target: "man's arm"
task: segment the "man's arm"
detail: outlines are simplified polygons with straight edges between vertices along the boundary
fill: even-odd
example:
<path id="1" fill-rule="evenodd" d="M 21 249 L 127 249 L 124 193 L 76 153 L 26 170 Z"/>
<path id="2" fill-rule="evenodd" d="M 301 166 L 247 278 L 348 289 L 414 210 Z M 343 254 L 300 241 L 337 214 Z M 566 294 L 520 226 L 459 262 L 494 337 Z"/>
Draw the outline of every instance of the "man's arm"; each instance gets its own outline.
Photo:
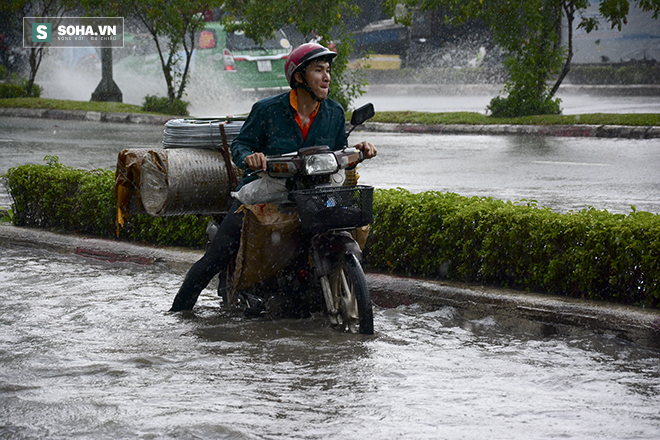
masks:
<path id="1" fill-rule="evenodd" d="M 239 134 L 232 143 L 231 148 L 232 157 L 235 164 L 240 168 L 246 169 L 250 164 L 246 163 L 246 158 L 252 155 L 260 149 L 259 146 L 265 144 L 266 136 L 267 123 L 262 116 L 263 112 L 258 102 L 253 107 Z"/>

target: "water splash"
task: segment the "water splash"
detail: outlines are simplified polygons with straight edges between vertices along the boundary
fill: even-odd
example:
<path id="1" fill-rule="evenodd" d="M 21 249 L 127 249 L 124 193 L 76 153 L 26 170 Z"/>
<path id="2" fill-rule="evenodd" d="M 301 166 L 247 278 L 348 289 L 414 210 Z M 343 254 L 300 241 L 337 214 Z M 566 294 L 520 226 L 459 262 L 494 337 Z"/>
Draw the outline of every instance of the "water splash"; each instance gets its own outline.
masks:
<path id="1" fill-rule="evenodd" d="M 36 82 L 45 88 L 42 97 L 47 98 L 83 101 L 88 101 L 101 80 L 101 57 L 91 48 L 52 50 L 46 55 L 39 70 Z M 249 112 L 251 106 L 260 96 L 254 93 L 245 93 L 231 88 L 222 78 L 222 71 L 215 74 L 203 76 L 192 74 L 183 99 L 189 102 L 189 111 L 192 116 L 204 117 L 234 115 Z M 166 84 L 161 70 L 157 69 L 151 73 L 137 72 L 131 70 L 121 62 L 126 54 L 114 55 L 113 78 L 122 92 L 124 104 L 142 105 L 146 95 L 167 96 Z M 115 53 L 131 50 L 131 48 L 115 49 Z"/>

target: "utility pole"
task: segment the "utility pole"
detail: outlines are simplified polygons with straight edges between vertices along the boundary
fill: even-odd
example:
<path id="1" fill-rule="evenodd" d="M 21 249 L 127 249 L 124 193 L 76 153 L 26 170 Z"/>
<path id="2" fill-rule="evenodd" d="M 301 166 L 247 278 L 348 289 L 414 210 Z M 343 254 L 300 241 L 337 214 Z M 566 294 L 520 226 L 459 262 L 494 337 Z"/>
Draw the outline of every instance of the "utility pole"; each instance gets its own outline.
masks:
<path id="1" fill-rule="evenodd" d="M 116 102 L 122 102 L 123 95 L 121 91 L 113 79 L 112 47 L 101 47 L 101 56 L 102 78 L 96 89 L 92 94 L 91 101 Z M 109 42 L 103 45 L 105 46 L 109 46 Z"/>

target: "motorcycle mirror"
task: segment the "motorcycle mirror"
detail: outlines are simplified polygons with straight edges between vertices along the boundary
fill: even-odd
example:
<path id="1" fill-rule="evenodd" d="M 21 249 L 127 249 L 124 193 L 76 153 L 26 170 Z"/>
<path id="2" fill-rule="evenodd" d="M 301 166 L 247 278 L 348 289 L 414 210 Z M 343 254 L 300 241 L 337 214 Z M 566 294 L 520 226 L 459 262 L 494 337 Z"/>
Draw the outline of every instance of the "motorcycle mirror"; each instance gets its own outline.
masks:
<path id="1" fill-rule="evenodd" d="M 347 138 L 357 126 L 362 124 L 366 121 L 374 116 L 375 112 L 374 107 L 372 103 L 368 103 L 357 109 L 353 113 L 350 122 L 352 126 L 350 130 L 347 132 L 346 137 Z"/>
<path id="2" fill-rule="evenodd" d="M 353 112 L 352 117 L 350 122 L 352 126 L 357 126 L 362 124 L 374 116 L 375 112 L 374 107 L 372 103 L 367 103 Z"/>

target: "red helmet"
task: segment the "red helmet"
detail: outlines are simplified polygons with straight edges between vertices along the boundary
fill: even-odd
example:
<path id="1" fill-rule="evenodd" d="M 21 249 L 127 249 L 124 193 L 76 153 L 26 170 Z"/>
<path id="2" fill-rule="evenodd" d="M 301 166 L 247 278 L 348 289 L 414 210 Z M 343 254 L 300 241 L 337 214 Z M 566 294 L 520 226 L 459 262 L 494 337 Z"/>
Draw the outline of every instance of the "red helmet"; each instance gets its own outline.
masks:
<path id="1" fill-rule="evenodd" d="M 285 65 L 285 76 L 291 88 L 295 88 L 295 83 L 294 76 L 295 72 L 303 70 L 310 61 L 316 59 L 326 57 L 330 63 L 338 54 L 317 43 L 306 43 L 299 46 L 292 51 L 287 58 Z"/>

